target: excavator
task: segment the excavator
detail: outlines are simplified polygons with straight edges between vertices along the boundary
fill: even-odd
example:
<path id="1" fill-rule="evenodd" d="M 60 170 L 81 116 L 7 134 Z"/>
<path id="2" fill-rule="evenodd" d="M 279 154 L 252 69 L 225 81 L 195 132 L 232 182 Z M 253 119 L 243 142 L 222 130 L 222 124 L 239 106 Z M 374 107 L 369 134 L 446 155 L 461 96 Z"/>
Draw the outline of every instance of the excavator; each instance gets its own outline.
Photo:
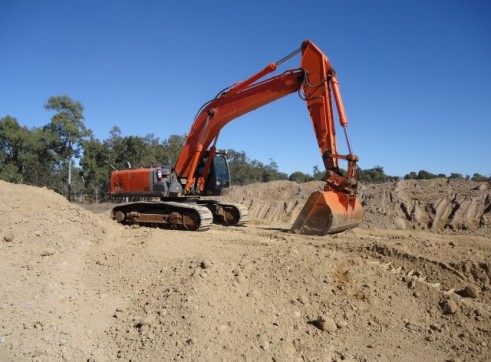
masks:
<path id="1" fill-rule="evenodd" d="M 244 225 L 247 221 L 247 209 L 243 205 L 218 201 L 209 198 L 226 194 L 231 186 L 230 175 L 226 154 L 217 150 L 217 143 L 220 132 L 225 125 L 240 116 L 295 92 L 306 102 L 326 172 L 324 190 L 311 194 L 290 230 L 294 233 L 312 235 L 323 235 L 341 232 L 359 225 L 363 218 L 363 209 L 357 197 L 357 185 L 356 174 L 358 157 L 353 154 L 347 128 L 348 122 L 342 100 L 336 73 L 325 54 L 312 42 L 307 40 L 302 43 L 301 47 L 275 63 L 271 63 L 254 75 L 223 90 L 200 108 L 174 165 L 144 168 L 116 170 L 111 174 L 111 198 L 138 198 L 139 201 L 120 204 L 112 209 L 113 219 L 124 224 L 135 224 L 184 230 L 205 231 L 214 223 L 229 225 Z M 338 154 L 334 117 L 336 107 L 338 120 L 344 132 L 348 151 L 347 155 Z M 279 66 L 301 52 L 300 67 L 287 70 L 278 75 L 264 78 Z M 339 166 L 339 160 L 347 161 L 347 171 L 342 172 Z"/>

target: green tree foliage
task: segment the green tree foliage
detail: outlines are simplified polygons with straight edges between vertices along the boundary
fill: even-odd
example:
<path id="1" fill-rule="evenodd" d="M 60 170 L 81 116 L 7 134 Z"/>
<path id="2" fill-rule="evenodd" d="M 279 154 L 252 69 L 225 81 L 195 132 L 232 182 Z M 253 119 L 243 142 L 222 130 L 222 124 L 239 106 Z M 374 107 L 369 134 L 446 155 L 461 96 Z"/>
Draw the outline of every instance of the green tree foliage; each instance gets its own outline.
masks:
<path id="1" fill-rule="evenodd" d="M 425 170 L 420 170 L 418 173 L 418 179 L 425 180 L 437 178 L 437 176 L 436 175 L 429 172 Z"/>
<path id="2" fill-rule="evenodd" d="M 262 182 L 267 182 L 277 180 L 287 180 L 289 176 L 285 173 L 280 172 L 277 164 L 274 160 L 270 158 L 269 160 L 269 164 L 265 165 L 259 162 L 259 168 L 262 169 Z"/>
<path id="3" fill-rule="evenodd" d="M 133 168 L 138 167 L 148 167 L 151 163 L 148 159 L 147 149 L 145 141 L 142 137 L 132 136 L 128 136 L 121 139 L 113 150 L 116 165 L 119 165 L 119 168 L 124 168 L 123 164 L 124 165 L 130 164 Z"/>
<path id="4" fill-rule="evenodd" d="M 409 180 L 425 180 L 439 178 L 446 178 L 446 175 L 442 174 L 433 174 L 425 170 L 421 170 L 417 173 L 413 171 L 409 173 L 404 176 L 404 179 Z"/>
<path id="5" fill-rule="evenodd" d="M 41 128 L 33 128 L 32 130 L 27 132 L 23 146 L 19 166 L 21 167 L 22 177 L 21 182 L 36 185 L 42 185 L 44 186 L 56 182 L 61 186 L 63 181 L 59 176 L 57 158 L 55 153 L 48 148 L 49 140 L 49 135 Z"/>
<path id="6" fill-rule="evenodd" d="M 296 183 L 301 183 L 314 180 L 313 179 L 313 177 L 311 175 L 304 173 L 300 171 L 296 171 L 291 174 L 290 174 L 288 179 L 291 181 L 298 182 Z"/>
<path id="7" fill-rule="evenodd" d="M 113 170 L 129 167 L 147 167 L 151 165 L 174 165 L 185 141 L 185 136 L 172 135 L 162 141 L 154 134 L 149 134 L 144 137 L 134 136 L 122 136 L 121 129 L 114 125 L 107 139 L 101 140 L 94 138 L 90 129 L 85 128 L 82 105 L 66 96 L 50 97 L 44 108 L 55 112 L 50 122 L 43 127 L 29 129 L 20 125 L 14 117 L 6 116 L 0 119 L 0 179 L 9 181 L 48 187 L 66 194 L 70 170 L 67 166 L 72 158 L 81 158 L 72 176 L 74 190 L 98 200 L 109 196 L 110 176 Z M 288 175 L 280 171 L 276 162 L 271 159 L 266 163 L 250 159 L 245 152 L 228 149 L 227 154 L 233 184 L 237 185 L 278 180 L 289 180 L 299 182 L 322 180 L 325 176 L 325 171 L 314 165 L 312 175 L 298 171 Z M 381 165 L 370 169 L 358 169 L 357 178 L 361 183 L 378 183 L 398 180 L 398 177 L 386 175 Z M 405 179 L 423 180 L 446 176 L 442 174 L 435 175 L 425 170 L 411 172 L 404 176 Z M 455 179 L 470 179 L 476 181 L 487 181 L 488 177 L 475 173 L 472 177 L 453 172 L 448 178 Z M 346 170 L 341 170 L 341 174 L 346 174 Z"/>
<path id="8" fill-rule="evenodd" d="M 244 151 L 236 151 L 231 149 L 226 150 L 231 176 L 233 179 L 233 183 L 238 185 L 251 183 L 258 182 L 259 176 L 254 172 L 253 168 L 248 159 Z"/>
<path id="9" fill-rule="evenodd" d="M 163 151 L 162 160 L 166 165 L 174 165 L 181 150 L 185 142 L 186 138 L 185 136 L 176 135 L 172 135 L 167 139 L 162 142 Z"/>
<path id="10" fill-rule="evenodd" d="M 416 172 L 412 171 L 411 172 L 405 175 L 404 178 L 406 180 L 416 180 L 418 176 L 418 174 Z"/>
<path id="11" fill-rule="evenodd" d="M 83 113 L 83 107 L 81 103 L 73 100 L 66 96 L 54 96 L 49 98 L 47 102 L 44 106 L 46 110 L 52 111 L 56 112 L 47 126 L 43 129 L 50 134 L 51 147 L 56 153 L 65 165 L 67 172 L 68 198 L 70 199 L 72 191 L 72 159 L 80 157 L 82 149 L 82 142 L 90 137 L 93 132 L 85 127 Z"/>
<path id="12" fill-rule="evenodd" d="M 306 173 L 300 171 L 296 171 L 289 175 L 289 180 L 292 181 L 299 183 L 311 181 L 317 181 L 324 180 L 325 178 L 326 172 L 322 170 L 316 165 L 314 166 L 313 167 L 313 172 L 312 174 Z M 340 170 L 342 174 L 346 174 L 345 170 L 342 169 Z"/>
<path id="13" fill-rule="evenodd" d="M 232 149 L 228 149 L 226 152 L 232 178 L 232 182 L 236 185 L 244 185 L 257 182 L 266 182 L 276 180 L 288 180 L 288 174 L 279 171 L 277 163 L 270 158 L 270 163 L 266 165 L 259 161 L 249 159 L 244 151 L 236 151 Z"/>
<path id="14" fill-rule="evenodd" d="M 21 160 L 25 141 L 28 130 L 20 126 L 15 118 L 7 116 L 0 119 L 0 140 L 1 144 L 0 165 L 0 177 L 5 180 L 11 182 L 20 182 L 22 179 L 22 162 Z"/>
<path id="15" fill-rule="evenodd" d="M 447 178 L 452 179 L 464 179 L 464 176 L 462 174 L 458 173 L 451 173 L 449 177 Z"/>
<path id="16" fill-rule="evenodd" d="M 315 180 L 323 180 L 325 177 L 326 172 L 320 169 L 319 168 L 316 164 L 313 168 L 313 172 L 312 179 Z"/>
<path id="17" fill-rule="evenodd" d="M 102 142 L 92 137 L 90 139 L 82 142 L 82 146 L 84 150 L 83 156 L 80 162 L 80 174 L 84 184 L 85 192 L 97 200 L 101 198 L 105 198 L 109 196 L 110 180 L 110 175 L 113 169 L 109 160 L 111 154 L 108 141 Z"/>
<path id="18" fill-rule="evenodd" d="M 52 134 L 52 146 L 61 158 L 67 160 L 71 159 L 72 157 L 79 158 L 81 153 L 82 148 L 81 143 L 92 135 L 92 131 L 85 127 L 83 113 L 83 107 L 81 103 L 73 100 L 66 96 L 55 96 L 49 98 L 47 102 L 44 106 L 46 110 L 57 112 L 52 116 L 51 121 L 44 129 Z"/>
<path id="19" fill-rule="evenodd" d="M 400 178 L 397 177 L 386 175 L 383 169 L 383 167 L 379 166 L 375 166 L 374 168 L 368 169 L 357 169 L 357 179 L 362 183 L 380 183 L 398 180 Z"/>
<path id="20" fill-rule="evenodd" d="M 471 180 L 479 182 L 484 182 L 489 180 L 489 178 L 478 173 L 474 173 L 472 177 L 471 176 Z"/>
<path id="21" fill-rule="evenodd" d="M 49 138 L 42 129 L 36 128 L 30 130 L 25 127 L 21 127 L 15 118 L 9 116 L 0 119 L 0 142 L 1 146 L 0 159 L 0 178 L 12 182 L 19 182 L 42 186 L 57 180 L 56 175 L 56 156 L 49 150 L 47 138 Z"/>
<path id="22" fill-rule="evenodd" d="M 166 165 L 173 166 L 181 149 L 184 142 L 184 136 L 171 135 L 168 139 L 161 141 L 153 134 L 149 134 L 144 137 L 134 136 L 122 136 L 120 128 L 115 125 L 110 132 L 110 136 L 102 142 L 94 138 L 82 142 L 84 153 L 80 163 L 81 169 L 81 174 L 83 178 L 86 190 L 94 197 L 101 198 L 107 197 L 110 189 L 110 176 L 112 171 L 118 169 L 156 166 L 157 165 Z"/>

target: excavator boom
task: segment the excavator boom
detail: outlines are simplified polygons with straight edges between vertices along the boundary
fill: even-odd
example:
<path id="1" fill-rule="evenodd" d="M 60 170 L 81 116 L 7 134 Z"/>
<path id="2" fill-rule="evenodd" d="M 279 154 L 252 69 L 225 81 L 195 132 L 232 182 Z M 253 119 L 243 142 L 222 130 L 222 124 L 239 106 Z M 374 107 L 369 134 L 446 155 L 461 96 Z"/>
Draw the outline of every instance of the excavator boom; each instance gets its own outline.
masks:
<path id="1" fill-rule="evenodd" d="M 174 167 L 176 173 L 184 177 L 188 177 L 189 184 L 186 187 L 191 187 L 194 183 L 193 177 L 197 164 L 211 144 L 218 136 L 223 127 L 231 121 L 249 112 L 299 90 L 304 74 L 300 69 L 291 70 L 262 82 L 253 84 L 237 92 L 233 90 L 218 97 L 203 108 L 197 117 L 188 135 L 184 145 Z"/>

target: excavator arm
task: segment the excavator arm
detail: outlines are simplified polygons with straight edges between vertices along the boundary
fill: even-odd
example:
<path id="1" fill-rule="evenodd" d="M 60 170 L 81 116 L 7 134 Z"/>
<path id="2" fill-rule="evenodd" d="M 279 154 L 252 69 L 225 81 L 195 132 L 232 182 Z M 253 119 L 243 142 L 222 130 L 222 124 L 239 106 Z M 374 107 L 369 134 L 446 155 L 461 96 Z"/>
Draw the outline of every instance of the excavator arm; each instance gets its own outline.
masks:
<path id="1" fill-rule="evenodd" d="M 235 85 L 218 94 L 214 99 L 203 106 L 197 116 L 174 167 L 174 171 L 179 178 L 186 178 L 185 193 L 202 193 L 205 187 L 205 183 L 216 148 L 217 139 L 222 128 L 233 119 L 299 90 L 303 90 L 303 97 L 306 102 L 326 171 L 326 184 L 324 192 L 319 192 L 312 194 L 294 224 L 292 230 L 299 233 L 322 235 L 328 233 L 338 232 L 356 226 L 361 222 L 363 215 L 361 206 L 356 197 L 356 163 L 358 159 L 352 152 L 347 130 L 347 120 L 335 72 L 328 59 L 311 41 L 305 41 L 299 49 L 277 62 L 269 64 L 262 70 L 246 80 Z M 343 128 L 349 151 L 348 155 L 338 155 L 334 119 L 334 102 L 340 123 Z M 260 81 L 266 75 L 276 70 L 278 66 L 301 51 L 302 54 L 300 68 L 288 70 L 282 74 Z M 197 166 L 207 153 L 208 160 L 201 175 L 196 178 L 195 173 Z M 348 162 L 348 171 L 346 176 L 341 175 L 338 160 L 343 159 Z"/>
<path id="2" fill-rule="evenodd" d="M 312 42 L 305 42 L 301 66 L 306 71 L 306 76 L 302 86 L 305 99 L 310 115 L 326 171 L 326 192 L 331 189 L 354 196 L 356 192 L 356 173 L 358 157 L 352 153 L 351 144 L 348 134 L 347 127 L 348 123 L 335 71 L 326 56 Z M 339 122 L 344 132 L 349 154 L 345 155 L 338 154 L 334 120 L 333 99 L 337 110 Z M 348 164 L 347 177 L 341 177 L 339 166 L 339 159 L 347 160 Z"/>

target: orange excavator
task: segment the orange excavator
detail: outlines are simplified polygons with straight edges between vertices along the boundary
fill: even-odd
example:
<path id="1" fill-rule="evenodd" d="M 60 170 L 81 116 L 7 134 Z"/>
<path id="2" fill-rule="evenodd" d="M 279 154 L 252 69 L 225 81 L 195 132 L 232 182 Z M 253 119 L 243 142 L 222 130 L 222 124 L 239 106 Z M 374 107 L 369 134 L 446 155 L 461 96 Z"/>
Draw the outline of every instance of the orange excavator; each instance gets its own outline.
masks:
<path id="1" fill-rule="evenodd" d="M 322 235 L 339 232 L 355 227 L 363 220 L 363 210 L 358 199 L 356 174 L 358 157 L 352 153 L 347 130 L 347 120 L 335 71 L 325 54 L 310 41 L 304 41 L 300 48 L 275 63 L 271 63 L 253 76 L 222 91 L 212 100 L 203 105 L 197 115 L 174 166 L 165 166 L 113 171 L 111 178 L 111 197 L 116 198 L 136 197 L 146 200 L 158 198 L 158 201 L 139 201 L 118 205 L 112 210 L 113 218 L 119 222 L 129 224 L 138 224 L 188 230 L 207 230 L 213 222 L 228 225 L 243 225 L 247 220 L 247 209 L 242 205 L 212 200 L 207 197 L 224 195 L 231 186 L 226 154 L 217 150 L 216 146 L 220 132 L 225 125 L 238 117 L 292 93 L 297 92 L 306 102 L 326 171 L 324 191 L 317 191 L 310 196 L 293 225 L 291 231 L 299 234 Z M 337 111 L 339 123 L 343 129 L 349 154 L 345 155 L 338 154 L 334 118 L 334 105 Z M 286 70 L 278 75 L 263 79 L 267 75 L 275 71 L 277 67 L 299 53 L 301 57 L 300 68 Z M 347 171 L 344 175 L 339 167 L 339 160 L 347 161 Z"/>

